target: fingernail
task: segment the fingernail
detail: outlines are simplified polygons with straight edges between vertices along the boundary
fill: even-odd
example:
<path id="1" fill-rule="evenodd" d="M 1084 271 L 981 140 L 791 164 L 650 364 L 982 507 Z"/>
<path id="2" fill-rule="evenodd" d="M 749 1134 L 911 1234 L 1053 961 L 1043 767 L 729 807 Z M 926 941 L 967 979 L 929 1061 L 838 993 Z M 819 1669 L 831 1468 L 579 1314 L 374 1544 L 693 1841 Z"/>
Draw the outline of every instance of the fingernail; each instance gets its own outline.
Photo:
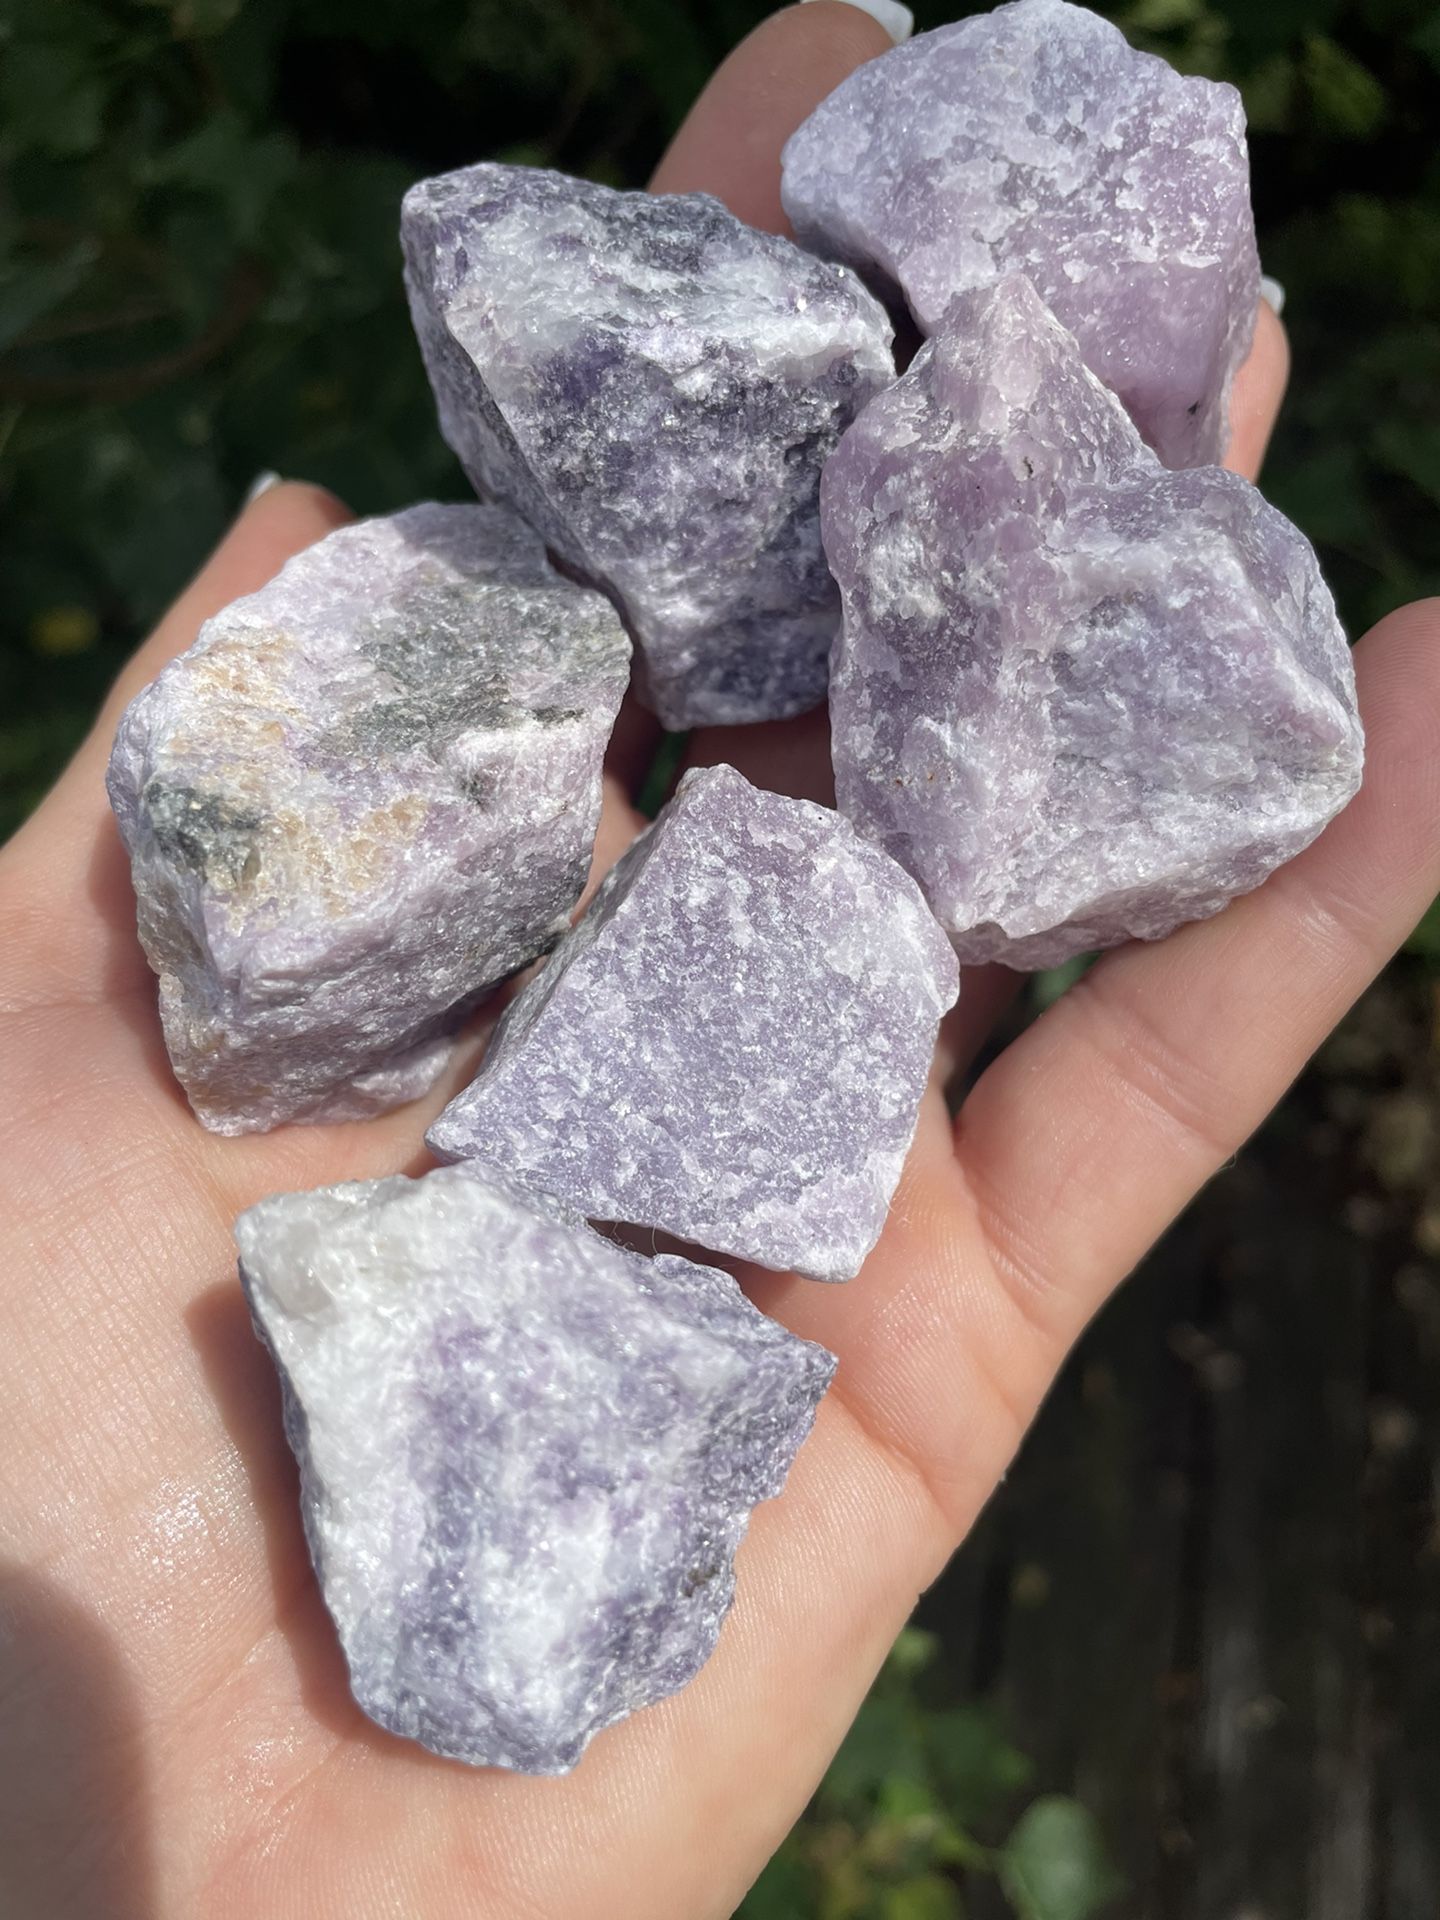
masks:
<path id="1" fill-rule="evenodd" d="M 1262 275 L 1260 281 L 1260 295 L 1278 317 L 1283 312 L 1286 301 L 1286 293 L 1283 284 L 1272 276 Z"/>
<path id="2" fill-rule="evenodd" d="M 250 506 L 264 494 L 281 483 L 282 475 L 272 470 L 263 470 L 254 479 L 242 500 L 241 507 L 242 511 Z"/>
<path id="3" fill-rule="evenodd" d="M 912 11 L 899 0 L 844 0 L 849 4 L 870 15 L 888 32 L 896 45 L 902 44 L 910 38 L 914 31 L 914 17 Z M 800 0 L 803 5 L 808 0 Z"/>

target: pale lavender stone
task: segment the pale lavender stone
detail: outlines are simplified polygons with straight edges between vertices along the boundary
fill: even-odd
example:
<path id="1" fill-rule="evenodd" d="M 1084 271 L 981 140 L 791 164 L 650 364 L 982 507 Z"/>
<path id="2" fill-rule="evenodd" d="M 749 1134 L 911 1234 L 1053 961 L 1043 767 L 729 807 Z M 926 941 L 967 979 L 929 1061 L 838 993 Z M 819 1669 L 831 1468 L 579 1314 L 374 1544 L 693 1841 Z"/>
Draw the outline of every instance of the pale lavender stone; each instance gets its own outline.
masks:
<path id="1" fill-rule="evenodd" d="M 1312 549 L 1302 535 L 1239 476 L 1218 468 L 1168 472 L 1144 445 L 1120 404 L 1085 368 L 1076 344 L 1021 277 L 960 299 L 902 379 L 866 411 L 826 470 L 823 505 L 826 544 L 846 605 L 830 695 L 838 805 L 919 879 L 963 961 L 1041 968 L 1130 937 L 1153 939 L 1219 908 L 1301 850 L 1358 789 L 1363 753 L 1350 655 Z"/>
<path id="2" fill-rule="evenodd" d="M 832 1281 L 853 1276 L 878 1236 L 912 1138 L 940 1018 L 957 996 L 956 962 L 912 880 L 829 809 L 755 789 L 729 766 L 688 773 L 668 807 L 615 868 L 582 920 L 508 1009 L 473 1083 L 444 1110 L 427 1137 L 440 1157 L 489 1159 L 594 1218 L 665 1231 L 710 1250 Z"/>
<path id="3" fill-rule="evenodd" d="M 629 644 L 608 601 L 554 573 L 535 534 L 500 508 L 428 505 L 340 529 L 290 560 L 273 582 L 207 621 L 195 643 L 136 698 L 121 721 L 108 773 L 109 794 L 132 859 L 141 940 L 160 979 L 160 1006 L 169 1056 L 199 1118 L 217 1133 L 364 1116 L 418 1095 L 442 1068 L 456 1021 L 488 988 L 542 951 L 565 925 L 586 877 L 599 813 L 601 757 L 628 677 Z"/>
<path id="4" fill-rule="evenodd" d="M 833 1357 L 759 1314 L 728 1275 L 677 1257 L 646 1258 L 619 1248 L 561 1209 L 469 1166 L 272 1197 L 236 1223 L 243 1281 L 258 1330 L 281 1372 L 288 1436 L 299 1461 L 306 1537 L 361 1708 L 382 1726 L 456 1760 L 532 1773 L 566 1772 L 601 1728 L 684 1687 L 710 1655 L 734 1594 L 734 1558 L 754 1505 L 778 1494 L 834 1371 Z"/>
<path id="5" fill-rule="evenodd" d="M 1091 369 L 1122 398 L 1146 438 L 1170 467 L 1218 462 L 1227 444 L 1229 389 L 1252 338 L 1260 290 L 1242 102 L 1233 87 L 1178 75 L 1162 60 L 1132 49 L 1115 26 L 1066 0 L 1019 0 L 922 36 L 854 71 L 796 132 L 783 151 L 783 202 L 800 240 L 900 287 L 923 331 L 934 329 L 954 295 L 1022 271 L 1079 341 Z"/>
<path id="6" fill-rule="evenodd" d="M 894 374 L 889 320 L 853 274 L 742 224 L 711 196 L 626 193 L 534 169 L 486 163 L 417 184 L 405 198 L 402 226 L 411 309 L 446 435 L 480 494 L 518 507 L 571 570 L 612 594 L 638 644 L 641 690 L 668 727 L 754 721 L 794 713 L 822 701 L 839 604 L 819 546 L 817 495 L 820 468 L 850 419 Z"/>

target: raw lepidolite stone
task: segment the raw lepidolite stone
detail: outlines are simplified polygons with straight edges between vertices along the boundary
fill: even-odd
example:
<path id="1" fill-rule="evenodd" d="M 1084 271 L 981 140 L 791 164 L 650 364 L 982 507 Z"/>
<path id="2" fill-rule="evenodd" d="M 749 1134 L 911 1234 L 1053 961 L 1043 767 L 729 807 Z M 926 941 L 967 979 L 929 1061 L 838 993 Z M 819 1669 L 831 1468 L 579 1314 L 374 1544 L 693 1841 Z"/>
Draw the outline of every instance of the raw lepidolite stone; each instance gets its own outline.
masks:
<path id="1" fill-rule="evenodd" d="M 856 70 L 792 137 L 784 152 L 783 201 L 800 239 L 900 286 L 923 332 L 933 330 L 956 294 L 1021 270 L 1077 338 L 1092 370 L 1122 398 L 1146 438 L 1169 467 L 1215 463 L 1227 446 L 1229 386 L 1249 347 L 1260 292 L 1242 104 L 1233 87 L 1179 75 L 1160 59 L 1132 50 L 1115 26 L 1066 0 L 1021 0 L 930 33 Z"/>
<path id="2" fill-rule="evenodd" d="M 447 437 L 481 495 L 517 506 L 569 568 L 612 594 L 640 647 L 643 691 L 668 726 L 755 721 L 797 712 L 822 700 L 839 604 L 819 546 L 817 495 L 820 468 L 847 424 L 894 372 L 888 319 L 853 274 L 743 225 L 710 196 L 625 193 L 537 170 L 488 163 L 420 183 L 405 197 L 403 231 L 412 312 Z"/>
<path id="3" fill-rule="evenodd" d="M 778 1493 L 835 1368 L 831 1356 L 763 1317 L 727 1275 L 682 1259 L 626 1253 L 547 1201 L 524 1197 L 475 1167 L 455 1168 L 266 1199 L 237 1222 L 242 1277 L 258 1328 L 280 1371 L 309 1546 L 362 1709 L 383 1726 L 454 1759 L 542 1774 L 569 1770 L 595 1731 L 687 1684 L 710 1654 L 734 1592 L 733 1558 L 755 1504 Z"/>
<path id="4" fill-rule="evenodd" d="M 1306 845 L 1357 790 L 1363 753 L 1349 652 L 1309 543 L 1243 479 L 1220 468 L 1167 472 L 1144 446 L 1117 400 L 1085 369 L 1075 342 L 1018 276 L 958 301 L 904 378 L 864 414 L 826 470 L 824 536 L 846 603 L 830 701 L 837 796 L 842 810 L 918 877 L 962 959 L 1040 968 L 1132 936 L 1157 938 L 1249 889 Z"/>
<path id="5" fill-rule="evenodd" d="M 877 1238 L 911 1140 L 940 1017 L 957 994 L 956 963 L 911 879 L 830 810 L 756 789 L 727 766 L 687 774 L 671 804 L 616 867 L 584 917 L 508 1011 L 472 1084 L 445 1109 L 427 1138 L 441 1157 L 492 1159 L 594 1218 L 663 1230 L 716 1251 L 833 1281 L 852 1277 Z"/>
<path id="6" fill-rule="evenodd" d="M 417 1095 L 439 1072 L 455 1021 L 486 989 L 540 952 L 563 927 L 585 880 L 599 811 L 601 756 L 626 683 L 629 645 L 606 599 L 553 573 L 537 536 L 499 508 L 428 506 L 343 528 L 292 559 L 270 584 L 207 621 L 197 641 L 133 702 L 121 722 L 109 770 L 109 793 L 132 859 L 141 938 L 160 980 L 161 1013 L 170 1057 L 200 1119 L 220 1133 L 362 1116 Z"/>

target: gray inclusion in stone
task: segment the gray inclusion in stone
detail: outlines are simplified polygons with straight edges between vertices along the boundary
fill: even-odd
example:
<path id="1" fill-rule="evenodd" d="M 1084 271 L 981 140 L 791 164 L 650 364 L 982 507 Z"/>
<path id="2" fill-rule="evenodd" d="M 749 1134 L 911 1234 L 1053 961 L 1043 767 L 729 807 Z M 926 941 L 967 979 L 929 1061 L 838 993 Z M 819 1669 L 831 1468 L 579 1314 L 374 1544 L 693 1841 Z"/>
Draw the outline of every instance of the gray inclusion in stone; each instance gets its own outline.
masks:
<path id="1" fill-rule="evenodd" d="M 822 700 L 839 607 L 818 540 L 818 484 L 821 465 L 866 400 L 893 377 L 890 322 L 850 271 L 812 258 L 787 240 L 747 228 L 710 196 L 629 194 L 533 169 L 487 163 L 417 184 L 406 197 L 402 225 L 411 308 L 445 433 L 481 495 L 516 506 L 571 571 L 611 593 L 639 646 L 642 689 L 668 727 L 761 720 L 797 712 Z"/>
<path id="2" fill-rule="evenodd" d="M 1364 750 L 1349 651 L 1309 542 L 1240 476 L 1217 468 L 1167 472 L 1143 444 L 1121 405 L 1086 369 L 1075 342 L 1020 276 L 960 299 L 905 375 L 853 428 L 826 472 L 823 508 L 827 552 L 846 601 L 831 690 L 832 746 L 839 807 L 918 878 L 963 961 L 1038 968 L 1133 937 L 1154 939 L 1218 909 L 1303 849 L 1358 790 Z"/>
<path id="3" fill-rule="evenodd" d="M 440 1157 L 492 1159 L 593 1218 L 662 1230 L 709 1249 L 831 1281 L 853 1276 L 878 1236 L 912 1138 L 940 1019 L 957 994 L 956 962 L 911 878 L 829 809 L 755 789 L 728 766 L 688 773 L 671 803 L 611 873 L 586 915 L 507 1010 L 474 1082 L 443 1111 L 427 1138 Z"/>
<path id="4" fill-rule="evenodd" d="M 159 979 L 161 1012 L 170 1057 L 200 1119 L 223 1134 L 270 1127 L 283 1121 L 357 1118 L 418 1095 L 441 1069 L 456 1021 L 491 986 L 542 951 L 565 925 L 587 874 L 599 809 L 601 758 L 628 675 L 629 643 L 606 599 L 555 574 L 536 535 L 501 508 L 427 506 L 341 529 L 292 559 L 267 587 L 223 610 L 129 707 L 118 731 L 107 784 L 132 861 L 141 937 Z"/>
<path id="5" fill-rule="evenodd" d="M 258 1330 L 280 1370 L 309 1546 L 361 1708 L 381 1725 L 456 1760 L 541 1774 L 568 1771 L 596 1731 L 684 1686 L 710 1656 L 734 1592 L 734 1557 L 754 1505 L 779 1493 L 835 1368 L 831 1356 L 760 1315 L 728 1275 L 675 1257 L 646 1258 L 619 1248 L 549 1201 L 516 1192 L 491 1173 L 469 1166 L 269 1198 L 236 1223 L 243 1281 Z"/>
<path id="6" fill-rule="evenodd" d="M 955 295 L 1021 271 L 1077 339 L 1089 366 L 1122 400 L 1165 464 L 1176 467 L 1216 463 L 1227 445 L 1230 382 L 1249 350 L 1260 295 L 1242 102 L 1232 86 L 1179 75 L 1161 59 L 1133 50 L 1113 24 L 1066 0 L 1020 0 L 921 36 L 854 71 L 792 136 L 783 154 L 783 201 L 799 239 L 901 289 L 922 331 L 932 331 Z"/>

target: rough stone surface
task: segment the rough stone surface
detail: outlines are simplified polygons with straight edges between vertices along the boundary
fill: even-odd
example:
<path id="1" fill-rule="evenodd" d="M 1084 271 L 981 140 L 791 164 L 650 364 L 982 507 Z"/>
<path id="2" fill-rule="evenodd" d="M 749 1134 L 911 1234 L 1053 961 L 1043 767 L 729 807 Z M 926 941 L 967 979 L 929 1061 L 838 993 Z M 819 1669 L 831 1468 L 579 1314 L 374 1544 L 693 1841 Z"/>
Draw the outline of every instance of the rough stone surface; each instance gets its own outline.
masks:
<path id="1" fill-rule="evenodd" d="M 1173 468 L 1217 462 L 1228 441 L 1228 390 L 1252 337 L 1260 289 L 1242 105 L 1233 87 L 1178 75 L 1163 60 L 1132 50 L 1115 26 L 1066 0 L 1021 0 L 921 36 L 852 73 L 793 136 L 784 152 L 783 202 L 800 239 L 901 288 L 922 330 L 932 331 L 955 295 L 1020 270 L 1078 339 L 1092 371 L 1121 396 L 1150 445 Z"/>
<path id="2" fill-rule="evenodd" d="M 457 1760 L 542 1774 L 568 1770 L 598 1729 L 685 1686 L 709 1656 L 734 1594 L 733 1558 L 755 1504 L 778 1494 L 834 1370 L 832 1357 L 760 1315 L 727 1275 L 680 1258 L 626 1253 L 562 1211 L 470 1166 L 266 1199 L 237 1222 L 242 1277 L 258 1329 L 280 1369 L 309 1545 L 361 1707 L 383 1726 Z"/>
<path id="3" fill-rule="evenodd" d="M 853 428 L 825 473 L 825 542 L 846 602 L 830 697 L 838 805 L 919 879 L 962 959 L 1040 968 L 1132 936 L 1150 939 L 1217 910 L 1303 848 L 1357 790 L 1363 752 L 1349 652 L 1309 543 L 1243 479 L 1220 468 L 1167 472 L 1143 445 L 1118 401 L 1085 369 L 1076 345 L 1022 277 L 961 299 L 905 375 Z"/>
<path id="4" fill-rule="evenodd" d="M 440 1071 L 453 1025 L 471 1001 L 544 948 L 564 926 L 586 876 L 599 811 L 601 755 L 627 681 L 629 645 L 608 601 L 555 575 L 535 534 L 497 508 L 425 506 L 339 530 L 291 560 L 270 585 L 225 609 L 125 712 L 108 772 L 110 797 L 132 858 L 141 937 L 160 980 L 161 1013 L 170 1057 L 200 1119 L 222 1134 L 265 1128 L 283 1121 L 356 1118 L 418 1095 Z"/>
<path id="5" fill-rule="evenodd" d="M 755 789 L 728 766 L 689 773 L 667 809 L 617 866 L 579 924 L 507 1011 L 475 1080 L 437 1119 L 428 1141 L 443 1158 L 490 1158 L 594 1218 L 665 1231 L 712 1250 L 834 1281 L 854 1275 L 879 1233 L 911 1140 L 940 1017 L 957 993 L 956 963 L 911 879 L 830 810 Z"/>
<path id="6" fill-rule="evenodd" d="M 412 311 L 446 435 L 481 495 L 515 505 L 569 568 L 612 594 L 639 645 L 642 690 L 667 726 L 756 721 L 797 712 L 822 700 L 839 605 L 820 548 L 816 500 L 820 468 L 847 424 L 894 372 L 887 316 L 849 271 L 809 257 L 787 240 L 748 229 L 710 196 L 624 193 L 538 170 L 487 163 L 420 183 L 406 197 L 402 224 Z"/>

